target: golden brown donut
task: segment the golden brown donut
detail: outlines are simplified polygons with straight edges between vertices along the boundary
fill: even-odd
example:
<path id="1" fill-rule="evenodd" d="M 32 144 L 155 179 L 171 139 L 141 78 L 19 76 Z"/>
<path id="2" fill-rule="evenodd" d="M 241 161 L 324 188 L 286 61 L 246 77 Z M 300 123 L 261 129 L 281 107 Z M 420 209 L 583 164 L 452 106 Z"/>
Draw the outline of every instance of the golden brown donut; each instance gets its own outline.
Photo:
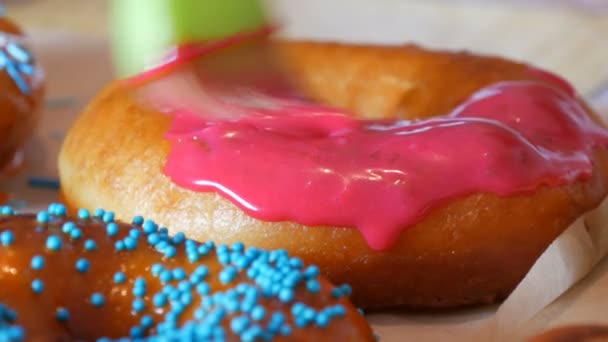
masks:
<path id="1" fill-rule="evenodd" d="M 79 211 L 77 216 L 67 217 L 64 205 L 52 204 L 48 210 L 34 215 L 15 215 L 9 207 L 0 207 L 0 285 L 0 341 L 73 341 L 78 340 L 93 341 L 103 337 L 115 340 L 122 337 L 141 338 L 148 335 L 150 341 L 214 341 L 297 340 L 374 341 L 369 325 L 347 298 L 348 289 L 342 286 L 335 287 L 319 274 L 318 267 L 305 265 L 300 259 L 290 257 L 285 251 L 266 251 L 240 244 L 214 246 L 211 242 L 197 243 L 178 234 L 171 237 L 153 222 L 136 217 L 131 225 L 114 221 L 112 212 L 100 210 L 93 212 Z"/>
<path id="2" fill-rule="evenodd" d="M 564 326 L 551 329 L 543 333 L 528 340 L 528 342 L 603 342 L 608 341 L 608 327 L 603 325 L 578 325 Z"/>
<path id="3" fill-rule="evenodd" d="M 213 239 L 222 243 L 242 241 L 268 248 L 286 248 L 291 253 L 320 266 L 322 272 L 335 282 L 348 282 L 353 288 L 353 302 L 364 307 L 405 306 L 409 307 L 442 308 L 493 302 L 507 296 L 549 244 L 577 218 L 598 205 L 607 193 L 608 161 L 605 149 L 595 151 L 592 179 L 555 187 L 540 187 L 531 194 L 502 197 L 487 193 L 480 193 L 453 201 L 429 212 L 423 221 L 403 232 L 391 250 L 373 251 L 356 229 L 331 227 L 307 227 L 294 223 L 269 223 L 253 219 L 218 194 L 195 192 L 175 186 L 162 172 L 170 145 L 163 137 L 171 119 L 160 113 L 142 108 L 118 82 L 106 88 L 87 108 L 69 131 L 59 157 L 59 166 L 63 197 L 69 206 L 91 208 L 95 205 L 117 208 L 116 216 L 123 219 L 140 213 L 185 232 L 191 238 L 201 240 Z M 545 76 L 529 72 L 528 66 L 502 59 L 459 53 L 429 51 L 414 46 L 394 47 L 378 47 L 315 43 L 284 42 L 277 45 L 279 53 L 290 72 L 306 91 L 320 101 L 352 110 L 363 118 L 414 118 L 444 114 L 476 90 L 501 80 L 546 80 Z"/>
<path id="4" fill-rule="evenodd" d="M 0 145 L 0 173 L 17 167 L 21 158 L 20 151 L 26 139 L 31 135 L 40 115 L 39 109 L 43 96 L 43 79 L 42 70 L 24 44 L 24 36 L 19 27 L 5 17 L 0 17 L 0 53 L 3 65 L 0 69 L 0 89 L 3 93 L 0 97 L 0 134 L 2 138 Z"/>

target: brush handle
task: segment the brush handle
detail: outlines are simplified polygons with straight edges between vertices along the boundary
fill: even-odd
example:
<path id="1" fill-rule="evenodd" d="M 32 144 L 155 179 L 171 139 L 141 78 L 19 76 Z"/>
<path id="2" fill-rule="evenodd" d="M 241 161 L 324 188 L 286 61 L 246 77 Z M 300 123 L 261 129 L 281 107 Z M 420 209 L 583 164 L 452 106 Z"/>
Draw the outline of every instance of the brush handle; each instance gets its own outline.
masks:
<path id="1" fill-rule="evenodd" d="M 266 24 L 260 0 L 112 0 L 112 46 L 114 67 L 119 77 L 131 76 L 142 72 L 154 64 L 171 48 L 179 44 L 190 42 L 197 42 L 221 39 L 240 32 L 258 29 Z"/>

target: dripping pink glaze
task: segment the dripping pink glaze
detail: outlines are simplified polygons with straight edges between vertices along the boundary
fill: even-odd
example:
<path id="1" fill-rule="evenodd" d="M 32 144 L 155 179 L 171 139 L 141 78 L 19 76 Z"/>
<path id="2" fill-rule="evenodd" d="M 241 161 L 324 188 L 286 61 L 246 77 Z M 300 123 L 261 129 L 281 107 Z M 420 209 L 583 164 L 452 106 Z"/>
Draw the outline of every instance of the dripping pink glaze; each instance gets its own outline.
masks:
<path id="1" fill-rule="evenodd" d="M 166 135 L 173 144 L 164 171 L 177 185 L 196 191 L 214 191 L 225 197 L 253 217 L 266 221 L 293 221 L 304 225 L 352 227 L 359 229 L 371 248 L 381 250 L 389 249 L 403 230 L 422 220 L 427 212 L 457 198 L 481 192 L 505 196 L 532 191 L 542 185 L 555 186 L 590 178 L 592 171 L 591 153 L 594 147 L 608 145 L 608 133 L 590 120 L 567 83 L 545 72 L 550 85 L 533 82 L 503 82 L 481 89 L 447 116 L 427 120 L 407 121 L 360 121 L 345 112 L 286 98 L 277 98 L 274 108 L 246 108 L 248 115 L 230 120 L 211 119 L 214 113 L 190 113 L 183 111 L 173 113 L 172 125 Z M 244 109 L 237 104 L 232 104 L 239 112 Z"/>

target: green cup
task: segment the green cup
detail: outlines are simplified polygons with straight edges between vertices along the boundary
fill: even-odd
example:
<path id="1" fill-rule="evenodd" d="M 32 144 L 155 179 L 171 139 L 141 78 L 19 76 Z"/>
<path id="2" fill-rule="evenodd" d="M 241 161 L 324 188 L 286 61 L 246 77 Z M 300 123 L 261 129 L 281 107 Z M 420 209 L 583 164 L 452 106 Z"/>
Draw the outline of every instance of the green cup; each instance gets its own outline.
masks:
<path id="1" fill-rule="evenodd" d="M 128 77 L 144 71 L 163 56 L 170 48 L 182 43 L 204 41 L 221 39 L 240 32 L 255 30 L 264 26 L 266 22 L 261 3 L 257 0 L 113 0 L 111 17 L 112 39 L 112 54 L 115 71 L 119 77 Z"/>

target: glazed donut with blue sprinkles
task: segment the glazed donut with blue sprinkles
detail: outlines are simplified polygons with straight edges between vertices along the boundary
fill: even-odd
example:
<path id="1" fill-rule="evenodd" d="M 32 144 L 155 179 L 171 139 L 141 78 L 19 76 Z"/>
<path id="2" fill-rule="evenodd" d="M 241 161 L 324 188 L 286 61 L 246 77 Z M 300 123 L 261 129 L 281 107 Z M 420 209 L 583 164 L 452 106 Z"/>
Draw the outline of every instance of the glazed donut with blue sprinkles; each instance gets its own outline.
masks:
<path id="1" fill-rule="evenodd" d="M 354 307 L 349 300 L 350 288 L 346 285 L 335 286 L 319 274 L 318 267 L 306 264 L 282 250 L 264 250 L 238 243 L 230 245 L 216 245 L 212 242 L 198 242 L 188 239 L 181 233 L 170 236 L 167 229 L 137 215 L 130 223 L 115 222 L 113 212 L 100 209 L 91 212 L 82 208 L 75 216 L 69 216 L 63 204 L 51 204 L 47 210 L 32 214 L 20 214 L 7 205 L 0 208 L 0 341 L 62 340 L 109 341 L 145 340 L 150 341 L 288 341 L 296 340 L 373 341 L 375 337 L 361 312 Z"/>

